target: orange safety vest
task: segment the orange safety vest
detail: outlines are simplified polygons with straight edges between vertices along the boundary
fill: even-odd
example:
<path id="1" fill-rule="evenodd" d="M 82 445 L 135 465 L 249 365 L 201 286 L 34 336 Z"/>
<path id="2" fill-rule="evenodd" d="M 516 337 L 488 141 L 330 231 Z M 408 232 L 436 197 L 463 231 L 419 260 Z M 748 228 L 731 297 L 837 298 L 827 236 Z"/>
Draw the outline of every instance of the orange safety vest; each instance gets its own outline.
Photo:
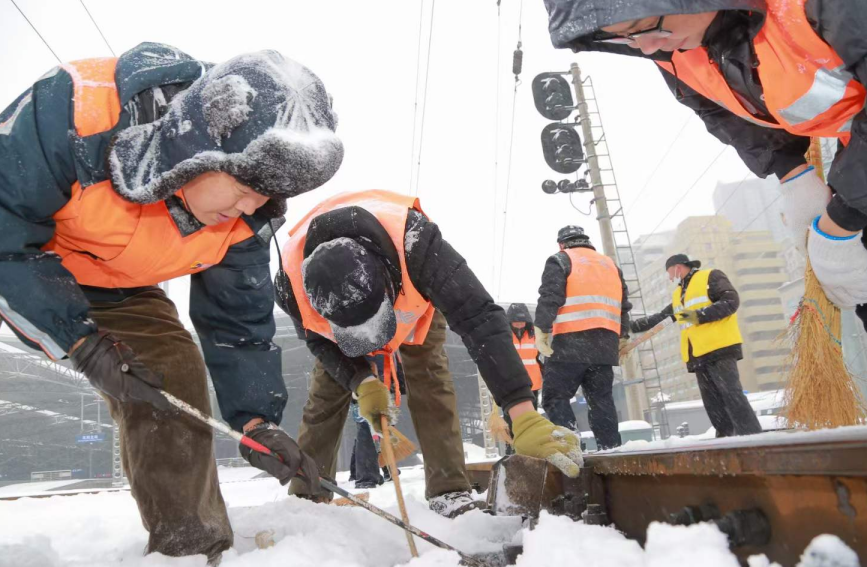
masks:
<path id="1" fill-rule="evenodd" d="M 418 199 L 386 191 L 371 190 L 352 193 L 341 193 L 322 202 L 306 215 L 290 232 L 290 237 L 283 249 L 283 267 L 288 276 L 301 314 L 303 327 L 333 341 L 334 337 L 329 322 L 313 309 L 304 290 L 301 268 L 304 258 L 303 254 L 308 228 L 313 218 L 342 207 L 357 206 L 373 214 L 389 234 L 398 253 L 402 278 L 402 291 L 398 296 L 394 305 L 397 324 L 396 334 L 382 350 L 389 354 L 396 352 L 401 345 L 420 345 L 424 343 L 433 318 L 434 308 L 418 291 L 410 280 L 406 264 L 404 247 L 406 222 L 409 208 L 422 212 Z"/>
<path id="2" fill-rule="evenodd" d="M 672 54 L 673 68 L 671 63 L 658 63 L 661 67 L 674 74 L 675 67 L 679 79 L 701 94 L 744 119 L 767 127 L 782 128 L 796 135 L 803 136 L 839 138 L 845 145 L 849 141 L 851 124 L 854 116 L 865 106 L 865 88 L 846 69 L 846 65 L 836 52 L 816 34 L 807 19 L 804 8 L 805 0 L 767 0 L 768 12 L 764 25 L 753 40 L 759 64 L 757 71 L 763 91 L 765 105 L 779 124 L 774 124 L 754 117 L 741 103 L 729 87 L 715 63 L 711 62 L 705 48 L 698 48 Z"/>
<path id="3" fill-rule="evenodd" d="M 203 228 L 188 236 L 182 236 L 164 202 L 142 205 L 126 201 L 115 192 L 109 179 L 83 188 L 78 181 L 73 184 L 70 201 L 52 216 L 56 224 L 54 237 L 42 249 L 59 255 L 65 268 L 71 272 L 79 284 L 109 288 L 127 288 L 151 285 L 201 271 L 220 262 L 230 246 L 253 236 L 253 232 L 242 219 Z M 61 66 L 72 77 L 74 88 L 74 122 L 77 134 L 82 137 L 100 134 L 112 129 L 118 122 L 121 109 L 115 77 L 116 58 L 80 60 Z"/>
<path id="4" fill-rule="evenodd" d="M 526 370 L 530 377 L 533 391 L 539 390 L 542 386 L 542 374 L 537 359 L 538 351 L 535 345 L 535 340 L 526 329 L 520 340 L 515 334 L 512 328 L 512 337 L 513 343 L 523 363 Z"/>
<path id="5" fill-rule="evenodd" d="M 600 328 L 607 329 L 620 335 L 621 319 L 622 285 L 616 265 L 610 258 L 588 248 L 570 248 L 563 250 L 571 259 L 572 269 L 566 283 L 566 300 L 563 306 L 559 309 L 553 325 L 553 335 L 583 331 Z"/>

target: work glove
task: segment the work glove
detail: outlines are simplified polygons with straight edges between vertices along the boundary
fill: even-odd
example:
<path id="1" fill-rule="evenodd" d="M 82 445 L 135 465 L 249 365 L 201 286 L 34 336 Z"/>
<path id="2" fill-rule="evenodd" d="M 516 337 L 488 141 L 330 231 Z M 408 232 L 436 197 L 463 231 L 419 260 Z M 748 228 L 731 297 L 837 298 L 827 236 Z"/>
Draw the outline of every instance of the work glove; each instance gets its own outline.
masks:
<path id="1" fill-rule="evenodd" d="M 146 402 L 161 410 L 169 410 L 172 406 L 159 391 L 163 383 L 162 376 L 151 371 L 137 359 L 132 350 L 126 345 L 107 332 L 100 331 L 87 336 L 84 340 L 69 356 L 75 369 L 85 375 L 94 387 L 111 398 L 121 402 Z"/>
<path id="2" fill-rule="evenodd" d="M 852 309 L 857 305 L 867 303 L 867 251 L 861 241 L 861 233 L 848 237 L 838 237 L 827 235 L 818 228 L 818 216 L 809 229 L 808 246 L 809 259 L 815 274 L 829 300 L 842 309 Z"/>
<path id="3" fill-rule="evenodd" d="M 538 327 L 534 327 L 535 343 L 537 350 L 544 357 L 549 357 L 553 354 L 552 341 L 552 334 L 544 332 Z"/>
<path id="4" fill-rule="evenodd" d="M 583 464 L 579 437 L 573 432 L 561 426 L 556 426 L 536 411 L 528 411 L 513 420 L 512 430 L 514 435 L 513 445 L 517 454 L 545 459 L 571 478 L 577 477 Z"/>
<path id="5" fill-rule="evenodd" d="M 389 419 L 389 423 L 393 423 L 393 415 L 394 413 L 389 392 L 385 385 L 375 377 L 371 377 L 362 382 L 356 390 L 356 396 L 358 403 L 359 414 L 366 419 L 373 429 L 378 433 L 382 434 L 381 416 L 386 415 Z"/>
<path id="6" fill-rule="evenodd" d="M 619 339 L 618 348 L 618 352 L 620 356 L 622 356 L 624 352 L 624 351 L 629 344 L 630 342 L 628 337 L 622 337 Z"/>
<path id="7" fill-rule="evenodd" d="M 811 165 L 807 170 L 781 184 L 781 191 L 783 199 L 783 210 L 784 222 L 797 248 L 802 254 L 806 255 L 807 232 L 814 218 L 824 212 L 831 198 L 831 190 L 819 177 Z"/>
<path id="8" fill-rule="evenodd" d="M 501 442 L 511 445 L 513 441 L 508 425 L 502 416 L 499 408 L 495 402 L 492 406 L 492 410 L 488 422 L 488 429 L 495 440 Z"/>
<path id="9" fill-rule="evenodd" d="M 295 441 L 284 431 L 274 424 L 266 422 L 257 425 L 244 434 L 279 455 L 279 459 L 254 450 L 240 443 L 239 448 L 241 455 L 253 466 L 268 473 L 278 479 L 284 486 L 301 471 L 302 476 L 298 478 L 308 485 L 310 494 L 316 494 L 320 492 L 319 469 L 313 458 L 302 452 Z"/>
<path id="10" fill-rule="evenodd" d="M 680 323 L 689 323 L 693 325 L 700 325 L 698 313 L 696 310 L 683 310 L 676 315 L 677 321 Z"/>

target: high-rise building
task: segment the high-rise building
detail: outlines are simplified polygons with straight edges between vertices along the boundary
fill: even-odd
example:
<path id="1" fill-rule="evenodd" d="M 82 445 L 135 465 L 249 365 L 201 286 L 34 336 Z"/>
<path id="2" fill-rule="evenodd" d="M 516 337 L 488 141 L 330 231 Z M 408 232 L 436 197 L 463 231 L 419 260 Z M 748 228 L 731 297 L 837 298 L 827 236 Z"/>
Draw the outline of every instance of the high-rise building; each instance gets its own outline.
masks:
<path id="1" fill-rule="evenodd" d="M 752 178 L 733 183 L 718 183 L 713 194 L 714 207 L 716 214 L 724 217 L 732 223 L 732 228 L 737 232 L 749 230 L 770 232 L 774 241 L 780 243 L 788 281 L 793 281 L 804 276 L 805 260 L 792 241 L 783 220 L 782 200 L 779 181 L 773 176 L 766 179 Z"/>

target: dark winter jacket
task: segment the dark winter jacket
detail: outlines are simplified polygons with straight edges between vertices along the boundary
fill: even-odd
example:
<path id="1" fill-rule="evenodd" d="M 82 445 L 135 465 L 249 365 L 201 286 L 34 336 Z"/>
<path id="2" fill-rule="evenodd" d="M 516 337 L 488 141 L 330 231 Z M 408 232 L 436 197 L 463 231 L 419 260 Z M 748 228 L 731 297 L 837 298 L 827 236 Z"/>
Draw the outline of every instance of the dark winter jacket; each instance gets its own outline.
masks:
<path id="1" fill-rule="evenodd" d="M 549 30 L 555 47 L 568 47 L 576 51 L 603 51 L 670 62 L 672 54 L 659 51 L 647 57 L 630 46 L 607 44 L 591 41 L 588 34 L 603 27 L 625 21 L 676 13 L 695 13 L 722 10 L 705 34 L 704 43 L 711 58 L 719 67 L 729 86 L 754 107 L 756 117 L 768 118 L 762 98 L 762 86 L 757 82 L 753 67 L 755 52 L 751 42 L 763 24 L 767 8 L 765 0 L 694 0 L 688 3 L 672 0 L 639 0 L 625 3 L 606 0 L 544 0 L 549 13 Z M 809 147 L 809 138 L 796 136 L 782 129 L 768 128 L 746 121 L 696 92 L 666 71 L 659 69 L 680 102 L 693 109 L 705 123 L 708 131 L 724 143 L 733 146 L 753 173 L 763 178 L 771 174 L 781 177 L 805 162 L 804 155 Z M 843 228 L 855 231 L 867 226 L 867 113 L 864 109 L 854 117 L 851 129 L 851 140 L 847 147 L 840 149 L 828 174 L 828 183 L 836 192 L 827 210 L 830 217 Z M 846 69 L 862 84 L 867 85 L 867 11 L 861 0 L 806 0 L 805 9 L 813 29 L 846 62 Z"/>
<path id="2" fill-rule="evenodd" d="M 77 340 L 98 330 L 88 315 L 89 301 L 121 300 L 140 289 L 82 289 L 57 256 L 40 249 L 54 237 L 55 224 L 51 217 L 69 201 L 73 184 L 78 181 L 85 187 L 109 178 L 106 155 L 116 134 L 133 124 L 146 124 L 162 117 L 168 103 L 211 66 L 169 47 L 157 44 L 143 44 L 119 57 L 115 76 L 122 108 L 119 125 L 108 133 L 81 138 L 74 134 L 73 85 L 70 75 L 59 66 L 44 76 L 0 115 L 0 313 L 17 328 L 20 339 L 36 349 L 35 340 L 67 352 Z M 221 263 L 191 276 L 190 311 L 218 397 L 222 415 L 236 430 L 254 416 L 280 423 L 287 396 L 281 372 L 280 348 L 274 344 L 273 289 L 269 272 L 269 241 L 272 229 L 267 218 L 258 213 L 244 219 L 256 235 L 229 248 Z M 169 207 L 179 230 L 190 229 L 188 212 Z"/>
<path id="3" fill-rule="evenodd" d="M 459 253 L 443 239 L 438 226 L 412 209 L 407 217 L 405 243 L 406 265 L 412 285 L 443 314 L 451 330 L 461 337 L 498 405 L 505 409 L 518 402 L 534 400 L 530 380 L 512 342 L 504 311 L 493 300 Z M 284 279 L 279 286 L 278 305 L 293 318 L 300 338 L 305 339 L 310 350 L 334 380 L 353 392 L 363 379 L 371 375 L 371 367 L 363 357 L 347 358 L 333 341 L 303 329 L 299 310 L 288 280 Z M 368 248 L 373 243 L 389 258 L 397 258 L 397 252 L 392 241 L 381 236 L 384 232 L 366 224 L 377 220 L 371 215 L 355 215 L 365 223 L 350 221 L 348 214 L 346 222 L 311 223 L 305 248 L 314 248 L 316 242 L 336 238 L 335 228 L 342 236 L 365 241 Z M 316 230 L 329 231 L 328 235 L 317 235 Z"/>
<path id="4" fill-rule="evenodd" d="M 554 352 L 549 360 L 577 362 L 585 364 L 619 366 L 619 336 L 609 329 L 591 329 L 585 331 L 559 334 L 554 337 L 552 344 Z M 535 326 L 545 332 L 551 332 L 559 309 L 565 304 L 567 280 L 572 270 L 571 260 L 566 252 L 560 251 L 547 259 L 543 273 L 535 315 Z M 621 337 L 628 337 L 629 315 L 632 305 L 628 298 L 628 289 L 619 267 L 618 272 L 622 284 Z M 585 246 L 594 249 L 590 245 Z"/>
<path id="5" fill-rule="evenodd" d="M 715 269 L 709 274 L 708 283 L 708 297 L 713 304 L 697 311 L 700 324 L 715 322 L 734 314 L 739 306 L 739 295 L 724 272 Z M 689 360 L 686 365 L 689 372 L 695 372 L 697 368 L 707 363 L 724 358 L 734 358 L 738 360 L 743 359 L 742 344 L 736 344 L 710 352 L 700 357 L 693 357 L 692 352 L 692 346 L 689 347 Z M 632 321 L 630 328 L 633 333 L 647 332 L 668 317 L 674 321 L 673 308 L 670 304 L 660 312 L 640 319 Z M 681 284 L 681 298 L 682 302 L 691 279 L 696 270 L 692 269 Z"/>

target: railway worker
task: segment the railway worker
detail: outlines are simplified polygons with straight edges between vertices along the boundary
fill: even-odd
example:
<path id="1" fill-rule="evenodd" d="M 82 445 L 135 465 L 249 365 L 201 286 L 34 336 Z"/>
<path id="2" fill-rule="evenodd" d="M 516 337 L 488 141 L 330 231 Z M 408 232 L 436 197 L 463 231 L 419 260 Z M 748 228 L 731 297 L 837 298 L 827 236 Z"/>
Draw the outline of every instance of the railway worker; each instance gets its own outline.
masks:
<path id="1" fill-rule="evenodd" d="M 735 149 L 753 173 L 763 178 L 773 173 L 780 179 L 786 223 L 797 246 L 807 255 L 828 298 L 841 308 L 856 308 L 863 322 L 867 317 L 867 252 L 861 242 L 867 219 L 867 114 L 864 110 L 867 75 L 867 11 L 860 0 L 696 0 L 688 3 L 672 0 L 636 0 L 628 2 L 601 0 L 545 0 L 549 16 L 549 31 L 554 46 L 579 51 L 599 51 L 644 57 L 655 61 L 677 100 L 694 110 L 712 134 Z M 829 171 L 827 186 L 805 160 L 811 136 L 838 138 L 840 148 Z"/>
<path id="2" fill-rule="evenodd" d="M 269 238 L 286 208 L 286 199 L 320 186 L 334 174 L 342 161 L 343 147 L 334 133 L 336 122 L 325 87 L 307 68 L 272 51 L 246 54 L 215 66 L 162 44 L 144 43 L 116 58 L 83 60 L 54 67 L 0 114 L 0 315 L 23 342 L 57 360 L 67 357 L 105 397 L 121 432 L 122 462 L 149 538 L 146 550 L 172 556 L 204 554 L 214 564 L 234 540 L 216 475 L 212 430 L 169 408 L 158 387 L 206 412 L 210 411 L 206 367 L 210 372 L 223 416 L 236 430 L 256 428 L 250 435 L 282 455 L 286 461 L 244 453 L 253 464 L 286 481 L 300 468 L 315 473 L 315 465 L 284 432 L 262 423 L 278 423 L 287 400 L 278 347 L 274 346 L 273 291 L 269 275 Z M 190 316 L 198 333 L 205 360 L 158 282 L 191 275 Z"/>
<path id="3" fill-rule="evenodd" d="M 761 426 L 743 391 L 736 362 L 743 358 L 741 339 L 736 312 L 739 306 L 739 295 L 724 272 L 716 269 L 702 269 L 700 260 L 692 260 L 685 254 L 675 254 L 668 259 L 665 266 L 670 280 L 676 284 L 672 297 L 672 303 L 660 312 L 631 322 L 631 330 L 635 333 L 647 331 L 669 317 L 679 324 L 681 331 L 681 355 L 689 373 L 695 373 L 704 406 L 718 437 L 761 433 Z"/>
<path id="4" fill-rule="evenodd" d="M 512 342 L 520 357 L 531 380 L 531 387 L 538 406 L 540 393 L 542 386 L 542 370 L 543 364 L 540 360 L 539 353 L 535 343 L 535 334 L 533 321 L 526 303 L 511 303 L 506 313 L 512 332 Z"/>
<path id="5" fill-rule="evenodd" d="M 540 354 L 546 357 L 542 395 L 542 404 L 552 422 L 577 431 L 576 418 L 570 402 L 580 386 L 588 403 L 590 427 L 601 450 L 621 445 L 617 414 L 612 391 L 614 376 L 613 367 L 619 365 L 619 346 L 628 336 L 629 311 L 628 290 L 620 270 L 611 259 L 597 252 L 581 227 L 570 225 L 561 229 L 556 236 L 560 251 L 549 257 L 544 267 L 535 316 L 535 341 Z"/>
<path id="6" fill-rule="evenodd" d="M 574 478 L 582 462 L 577 435 L 557 428 L 535 410 L 530 379 L 512 343 L 507 319 L 462 258 L 442 237 L 439 228 L 424 215 L 417 199 L 385 191 L 365 191 L 338 195 L 320 203 L 297 224 L 283 250 L 283 272 L 277 275 L 278 304 L 295 320 L 316 360 L 310 393 L 299 432 L 301 450 L 313 456 L 325 474 L 334 475 L 336 455 L 351 396 L 358 398 L 359 412 L 379 432 L 382 415 L 390 416 L 393 409 L 389 394 L 397 356 L 403 365 L 410 412 L 424 458 L 427 496 L 431 509 L 449 517 L 476 506 L 470 495 L 453 385 L 445 352 L 446 324 L 462 338 L 496 402 L 510 414 L 514 424 L 516 452 L 546 459 Z M 385 366 L 381 378 L 364 356 L 384 353 Z M 293 492 L 310 495 L 310 488 L 293 483 Z M 312 497 L 328 499 L 329 495 L 313 493 Z"/>

